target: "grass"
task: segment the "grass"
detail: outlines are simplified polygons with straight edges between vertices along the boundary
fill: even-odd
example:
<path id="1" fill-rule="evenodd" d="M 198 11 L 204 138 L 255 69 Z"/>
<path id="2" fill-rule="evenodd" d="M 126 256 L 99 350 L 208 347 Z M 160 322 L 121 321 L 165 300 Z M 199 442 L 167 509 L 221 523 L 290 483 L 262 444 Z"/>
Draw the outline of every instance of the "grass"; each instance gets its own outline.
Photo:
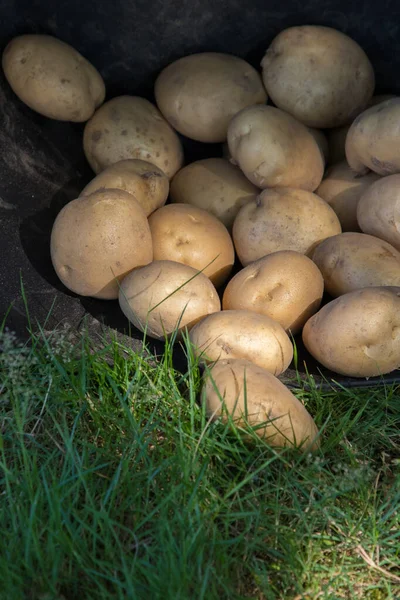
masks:
<path id="1" fill-rule="evenodd" d="M 200 371 L 187 346 L 189 370 L 183 374 L 173 370 L 170 346 L 157 364 L 147 358 L 146 349 L 136 354 L 111 339 L 102 350 L 95 349 L 85 334 L 74 346 L 68 340 L 68 331 L 60 330 L 50 338 L 39 335 L 23 346 L 5 329 L 0 334 L 0 599 L 81 600 L 123 599 L 180 600 L 246 599 L 269 600 L 354 599 L 373 600 L 400 599 L 400 387 L 320 392 L 313 387 L 296 392 L 323 431 L 321 449 L 313 455 L 272 449 L 260 439 L 246 446 L 239 433 L 220 423 L 209 423 L 199 400 Z"/>

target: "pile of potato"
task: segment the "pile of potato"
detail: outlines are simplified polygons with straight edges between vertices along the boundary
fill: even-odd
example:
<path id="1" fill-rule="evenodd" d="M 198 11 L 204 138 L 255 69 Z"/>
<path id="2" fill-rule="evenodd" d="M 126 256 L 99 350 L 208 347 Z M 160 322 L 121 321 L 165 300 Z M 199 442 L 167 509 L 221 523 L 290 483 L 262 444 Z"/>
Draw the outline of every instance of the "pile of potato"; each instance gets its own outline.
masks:
<path id="1" fill-rule="evenodd" d="M 105 101 L 105 85 L 98 71 L 72 47 L 47 35 L 23 35 L 12 40 L 3 52 L 3 70 L 13 90 L 32 109 L 52 119 L 85 122 L 82 147 L 95 175 L 78 197 L 67 204 L 56 217 L 51 236 L 51 258 L 58 276 L 67 288 L 80 295 L 119 300 L 120 309 L 136 327 L 157 340 L 188 330 L 195 354 L 206 366 L 202 393 L 211 417 L 251 424 L 273 446 L 294 445 L 306 450 L 318 448 L 318 431 L 312 417 L 293 393 L 276 378 L 287 369 L 293 358 L 292 335 L 301 334 L 308 350 L 321 364 L 339 374 L 355 377 L 372 377 L 400 368 L 400 97 L 374 96 L 375 78 L 372 66 L 361 46 L 340 31 L 318 25 L 286 28 L 272 41 L 262 61 L 260 73 L 241 58 L 221 53 L 204 52 L 180 58 L 162 70 L 154 83 L 155 105 L 143 97 L 125 95 Z M 180 135 L 205 144 L 221 143 L 221 155 L 186 164 Z M 243 267 L 232 277 L 235 260 Z"/>

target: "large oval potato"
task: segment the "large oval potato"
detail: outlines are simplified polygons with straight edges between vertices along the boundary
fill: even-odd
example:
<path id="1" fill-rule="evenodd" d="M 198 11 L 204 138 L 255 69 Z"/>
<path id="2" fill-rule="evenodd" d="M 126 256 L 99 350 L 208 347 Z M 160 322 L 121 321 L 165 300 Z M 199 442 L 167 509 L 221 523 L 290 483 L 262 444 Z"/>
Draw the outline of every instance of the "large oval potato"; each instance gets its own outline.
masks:
<path id="1" fill-rule="evenodd" d="M 203 377 L 202 399 L 205 403 L 208 415 L 214 420 L 219 418 L 225 423 L 231 420 L 239 427 L 243 428 L 247 425 L 253 428 L 255 433 L 266 441 L 270 446 L 279 447 L 294 446 L 304 451 L 316 450 L 319 445 L 317 440 L 318 430 L 311 416 L 303 405 L 284 384 L 268 371 L 249 361 L 243 359 L 230 360 L 219 360 L 210 371 L 206 371 Z"/>
<path id="2" fill-rule="evenodd" d="M 400 174 L 396 174 L 381 179 L 366 189 L 362 195 L 358 204 L 357 211 L 357 217 L 360 228 L 364 233 L 372 235 L 386 241 L 400 252 Z"/>
<path id="3" fill-rule="evenodd" d="M 311 259 L 297 252 L 291 251 L 283 251 L 270 254 L 252 263 L 237 273 L 229 282 L 224 292 L 222 302 L 223 310 L 247 310 L 266 315 L 278 322 L 285 330 L 290 332 L 294 335 L 300 331 L 304 324 L 320 307 L 324 289 L 324 284 L 322 274 Z"/>
<path id="4" fill-rule="evenodd" d="M 339 220 L 332 208 L 323 200 L 313 193 L 298 189 L 286 188 L 265 189 L 255 201 L 251 202 L 241 208 L 234 222 L 232 231 L 235 248 L 241 263 L 245 266 L 263 256 L 282 250 L 292 250 L 308 255 L 318 243 L 328 237 L 342 232 Z"/>
<path id="5" fill-rule="evenodd" d="M 333 298 L 361 288 L 383 286 L 400 286 L 400 253 L 387 242 L 367 234 L 347 232 L 327 239 L 320 243 L 312 254 L 312 259 L 320 270 L 323 276 L 326 290 Z"/>
<path id="6" fill-rule="evenodd" d="M 358 44 L 344 33 L 328 27 L 311 25 L 288 27 L 276 36 L 269 47 L 262 61 L 262 76 L 267 92 L 276 106 L 289 113 L 308 126 L 319 128 L 337 127 L 351 122 L 358 113 L 365 108 L 374 91 L 375 79 L 373 68 L 366 54 Z"/>
<path id="7" fill-rule="evenodd" d="M 230 230 L 237 213 L 242 206 L 250 201 L 255 199 L 260 190 L 248 180 L 239 168 L 222 158 L 210 158 L 196 161 L 182 168 L 172 179 L 170 187 L 170 197 L 172 203 L 186 203 L 208 211 L 216 217 Z"/>
<path id="8" fill-rule="evenodd" d="M 267 103 L 267 96 L 260 75 L 253 67 L 241 58 L 228 54 L 209 52 L 204 52 L 183 57 L 168 65 L 158 76 L 155 83 L 155 96 L 157 104 L 162 114 L 175 129 L 187 137 L 201 142 L 212 143 L 222 142 L 226 140 L 228 124 L 231 118 L 242 109 L 250 105 Z"/>
<path id="9" fill-rule="evenodd" d="M 277 108 L 270 106 L 255 105 L 242 110 L 230 121 L 227 138 L 229 150 L 233 159 L 250 181 L 259 188 L 276 187 L 291 187 L 314 191 L 321 182 L 324 170 L 324 160 L 319 147 L 313 136 L 307 128 L 294 118 Z"/>
<path id="10" fill-rule="evenodd" d="M 222 359 L 247 359 L 277 376 L 284 372 L 289 366 L 293 357 L 293 346 L 288 336 L 280 324 L 268 316 L 245 310 L 226 310 L 206 316 L 190 330 L 190 339 L 193 345 L 195 355 L 203 362 L 212 362 Z"/>
<path id="11" fill-rule="evenodd" d="M 207 277 L 192 267 L 172 261 L 164 260 L 153 262 L 147 266 L 134 270 L 125 277 L 120 287 L 119 302 L 122 312 L 134 326 L 152 338 L 163 340 L 176 332 L 178 339 L 185 329 L 189 330 L 201 319 L 210 314 L 220 310 L 220 302 L 216 289 Z"/>
<path id="12" fill-rule="evenodd" d="M 80 197 L 68 203 L 58 214 L 51 231 L 51 257 L 56 273 L 65 286 L 79 295 L 107 299 L 114 299 L 118 297 L 119 283 L 126 274 L 136 267 L 146 265 L 152 261 L 153 253 L 151 235 L 146 216 L 142 208 L 130 194 L 121 190 L 98 191 L 87 197 Z"/>
<path id="13" fill-rule="evenodd" d="M 3 53 L 2 62 L 4 73 L 11 87 L 17 96 L 33 110 L 49 118 L 63 121 L 82 122 L 87 121 L 93 114 L 96 108 L 103 103 L 105 96 L 105 87 L 102 77 L 92 64 L 71 46 L 52 36 L 37 34 L 28 34 L 13 38 L 6 47 Z"/>
<path id="14" fill-rule="evenodd" d="M 157 166 L 166 174 L 169 179 L 180 169 L 183 163 L 183 151 L 181 143 L 176 133 L 153 104 L 144 98 L 136 96 L 121 96 L 112 99 L 99 108 L 85 126 L 83 140 L 84 151 L 87 159 L 94 172 L 98 173 L 114 163 L 128 159 L 139 159 L 147 161 Z"/>
<path id="15" fill-rule="evenodd" d="M 343 375 L 354 377 L 371 377 L 388 373 L 400 367 L 400 287 L 377 287 L 358 290 L 346 294 L 328 303 L 307 322 L 303 330 L 303 340 L 306 347 L 313 357 L 330 370 Z"/>

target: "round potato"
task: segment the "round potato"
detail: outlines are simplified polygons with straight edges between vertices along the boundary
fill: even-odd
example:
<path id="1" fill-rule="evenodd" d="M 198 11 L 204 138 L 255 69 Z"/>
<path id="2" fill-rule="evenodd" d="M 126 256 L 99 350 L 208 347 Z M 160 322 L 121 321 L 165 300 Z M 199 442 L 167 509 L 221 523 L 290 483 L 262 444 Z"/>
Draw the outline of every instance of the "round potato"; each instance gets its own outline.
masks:
<path id="1" fill-rule="evenodd" d="M 152 338 L 163 340 L 176 333 L 178 339 L 184 329 L 189 330 L 201 319 L 210 314 L 220 310 L 220 302 L 216 289 L 207 277 L 192 267 L 172 261 L 162 260 L 155 261 L 144 267 L 134 270 L 125 277 L 121 285 L 119 296 L 119 302 L 122 312 L 134 326 Z"/>
<path id="2" fill-rule="evenodd" d="M 264 257 L 252 263 L 237 273 L 229 282 L 224 292 L 222 302 L 223 310 L 247 310 L 268 316 L 276 321 L 287 331 L 294 335 L 300 331 L 304 324 L 320 307 L 324 289 L 324 284 L 322 274 L 311 259 L 297 252 L 291 251 L 279 251 Z"/>
<path id="3" fill-rule="evenodd" d="M 255 105 L 247 108 L 239 112 L 231 121 L 228 128 L 228 142 L 229 150 L 233 159 L 250 181 L 259 188 L 276 187 L 291 187 L 314 191 L 321 182 L 324 169 L 324 161 L 319 147 L 313 136 L 306 127 L 290 116 L 277 108 L 270 106 Z"/>
<path id="4" fill-rule="evenodd" d="M 312 254 L 312 259 L 320 270 L 323 276 L 326 290 L 333 298 L 361 288 L 383 286 L 400 286 L 400 253 L 388 243 L 376 237 L 361 233 L 348 232 L 328 238 L 320 243 Z"/>
<path id="5" fill-rule="evenodd" d="M 212 52 L 206 52 L 186 56 L 168 65 L 160 74 L 155 83 L 155 96 L 158 107 L 164 116 L 175 129 L 187 137 L 201 142 L 216 143 L 226 141 L 228 123 L 232 117 L 243 108 L 256 104 L 265 104 L 267 96 L 259 74 L 252 66 L 242 59 L 232 55 Z"/>
<path id="6" fill-rule="evenodd" d="M 354 377 L 371 377 L 388 373 L 400 367 L 400 287 L 372 287 L 348 293 L 328 303 L 306 323 L 302 333 L 305 346 L 313 357 L 330 370 L 343 375 Z"/>
<path id="7" fill-rule="evenodd" d="M 207 211 L 217 218 L 231 231 L 234 219 L 240 208 L 245 204 L 255 199 L 260 190 L 246 178 L 239 168 L 233 165 L 223 158 L 210 158 L 191 163 L 180 170 L 171 181 L 170 192 L 170 198 L 173 203 L 187 203 Z"/>
<path id="8" fill-rule="evenodd" d="M 99 173 L 107 167 L 119 161 L 129 159 L 139 159 L 147 161 L 157 166 L 166 174 L 169 179 L 180 169 L 183 163 L 183 149 L 178 136 L 154 105 L 147 100 L 137 96 L 121 96 L 108 101 L 99 109 L 95 113 L 85 126 L 83 140 L 84 152 L 89 163 L 95 173 Z"/>
<path id="9" fill-rule="evenodd" d="M 213 420 L 220 419 L 225 423 L 233 421 L 237 427 L 243 428 L 247 425 L 253 428 L 255 433 L 273 447 L 295 447 L 305 451 L 316 450 L 319 445 L 317 438 L 318 430 L 311 416 L 303 405 L 284 384 L 279 381 L 273 374 L 249 361 L 242 359 L 219 360 L 203 377 L 202 400 L 206 406 L 207 413 Z"/>
<path id="10" fill-rule="evenodd" d="M 343 161 L 332 166 L 328 169 L 323 180 L 316 193 L 332 207 L 339 219 L 343 232 L 359 232 L 360 228 L 357 219 L 357 206 L 360 198 L 363 194 L 380 176 L 371 172 L 363 176 L 357 175 L 351 170 L 346 161 Z"/>
<path id="11" fill-rule="evenodd" d="M 323 158 L 324 164 L 327 164 L 329 159 L 329 150 L 328 141 L 325 133 L 318 129 L 313 128 L 308 126 L 309 131 L 317 143 Z"/>
<path id="12" fill-rule="evenodd" d="M 272 42 L 261 63 L 264 85 L 274 104 L 310 127 L 323 128 L 337 127 L 351 122 L 358 113 L 365 108 L 374 91 L 375 79 L 373 68 L 366 54 L 356 42 L 343 33 L 328 27 L 308 25 L 287 28 L 278 34 Z"/>
<path id="13" fill-rule="evenodd" d="M 384 240 L 400 251 L 400 174 L 396 174 L 381 179 L 365 190 L 360 199 L 357 209 L 357 216 L 360 227 L 363 232 Z"/>
<path id="14" fill-rule="evenodd" d="M 152 261 L 153 253 L 151 235 L 146 216 L 141 206 L 129 193 L 119 190 L 96 191 L 88 197 L 80 197 L 68 203 L 57 216 L 51 232 L 51 257 L 56 273 L 65 286 L 79 295 L 105 299 L 114 299 L 118 297 L 119 283 L 126 274 L 136 267 L 145 265 Z"/>
<path id="15" fill-rule="evenodd" d="M 256 199 L 241 208 L 234 222 L 232 231 L 235 248 L 243 267 L 266 255 L 282 250 L 292 250 L 308 255 L 318 243 L 328 237 L 342 232 L 339 220 L 332 208 L 323 200 L 313 193 L 298 189 L 286 188 L 265 189 Z"/>
<path id="16" fill-rule="evenodd" d="M 288 336 L 280 324 L 268 316 L 245 310 L 225 310 L 208 316 L 198 323 L 190 332 L 190 339 L 193 345 L 195 355 L 203 362 L 212 362 L 222 359 L 247 359 L 277 376 L 284 372 L 291 363 L 293 356 L 293 346 Z"/>
<path id="17" fill-rule="evenodd" d="M 35 34 L 29 34 L 16 37 L 7 45 L 3 53 L 2 62 L 4 73 L 12 89 L 19 98 L 33 110 L 49 118 L 62 121 L 81 122 L 87 121 L 93 114 L 96 108 L 103 103 L 105 96 L 105 87 L 102 77 L 92 64 L 71 46 L 52 36 Z"/>

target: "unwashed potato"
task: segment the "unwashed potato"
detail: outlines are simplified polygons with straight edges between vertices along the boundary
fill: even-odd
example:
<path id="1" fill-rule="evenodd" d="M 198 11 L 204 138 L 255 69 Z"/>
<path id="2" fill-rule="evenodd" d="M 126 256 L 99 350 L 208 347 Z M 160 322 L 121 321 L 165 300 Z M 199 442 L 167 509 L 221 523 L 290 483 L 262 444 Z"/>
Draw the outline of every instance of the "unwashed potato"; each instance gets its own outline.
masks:
<path id="1" fill-rule="evenodd" d="M 201 361 L 212 362 L 222 359 L 238 359 L 243 358 L 250 361 L 277 376 L 286 371 L 293 358 L 293 346 L 288 336 L 280 324 L 268 316 L 245 310 L 226 310 L 210 315 L 199 322 L 190 332 L 190 339 L 193 345 L 195 354 Z"/>
<path id="2" fill-rule="evenodd" d="M 146 216 L 142 208 L 130 194 L 121 190 L 109 190 L 96 192 L 86 197 L 80 197 L 68 203 L 58 214 L 51 231 L 51 257 L 56 273 L 65 286 L 79 295 L 105 299 L 114 299 L 118 297 L 119 283 L 127 273 L 136 267 L 146 265 L 152 261 L 153 253 L 151 235 Z"/>
<path id="3" fill-rule="evenodd" d="M 105 96 L 105 86 L 101 76 L 94 66 L 72 47 L 58 39 L 48 35 L 29 34 L 16 37 L 6 46 L 2 58 L 2 64 L 5 75 L 12 89 L 19 98 L 33 110 L 49 118 L 63 121 L 82 122 L 87 121 L 93 114 L 96 108 L 103 103 Z"/>
<path id="4" fill-rule="evenodd" d="M 130 159 L 120 161 L 109 166 L 90 181 L 80 194 L 82 196 L 87 196 L 100 189 L 120 189 L 132 194 L 148 216 L 158 208 L 164 205 L 168 197 L 169 189 L 169 179 L 161 169 L 149 162 L 137 159 Z"/>
<path id="5" fill-rule="evenodd" d="M 400 174 L 396 174 L 381 179 L 366 189 L 360 199 L 357 209 L 357 216 L 360 227 L 364 233 L 369 234 L 386 241 L 400 252 Z"/>
<path id="6" fill-rule="evenodd" d="M 323 128 L 337 127 L 351 122 L 358 113 L 365 108 L 374 91 L 375 79 L 373 68 L 366 54 L 358 44 L 344 33 L 328 27 L 308 25 L 287 28 L 278 34 L 272 42 L 261 63 L 264 85 L 274 104 L 310 127 Z"/>
<path id="7" fill-rule="evenodd" d="M 371 377 L 388 373 L 400 367 L 400 287 L 372 287 L 348 293 L 328 303 L 307 322 L 303 330 L 303 341 L 309 352 L 323 365 L 334 372 L 351 377 Z"/>
<path id="8" fill-rule="evenodd" d="M 241 263 L 245 266 L 263 256 L 282 250 L 292 250 L 308 255 L 318 243 L 328 237 L 342 232 L 339 220 L 332 208 L 323 200 L 315 194 L 304 190 L 288 188 L 265 189 L 256 199 L 241 208 L 234 222 L 232 233 L 236 251 Z"/>
<path id="9" fill-rule="evenodd" d="M 175 129 L 187 137 L 201 142 L 212 143 L 222 142 L 226 140 L 228 124 L 231 118 L 242 109 L 253 104 L 266 104 L 267 96 L 260 75 L 252 66 L 242 59 L 232 55 L 212 52 L 205 52 L 186 56 L 170 64 L 160 73 L 155 83 L 155 96 L 158 107 L 164 116 Z"/>
<path id="10" fill-rule="evenodd" d="M 157 210 L 149 217 L 149 222 L 153 243 L 154 260 L 169 260 L 185 264 L 202 271 L 218 288 L 228 277 L 234 264 L 235 254 L 232 239 L 226 227 L 214 216 L 202 209 L 186 204 L 169 204 Z"/>
<path id="11" fill-rule="evenodd" d="M 329 238 L 320 243 L 312 254 L 312 259 L 320 270 L 323 276 L 326 290 L 333 298 L 361 288 L 383 286 L 400 286 L 400 252 L 387 242 L 367 234 L 347 232 Z"/>
<path id="12" fill-rule="evenodd" d="M 260 190 L 248 180 L 239 168 L 222 158 L 210 158 L 193 162 L 180 170 L 171 181 L 170 192 L 171 202 L 186 203 L 208 211 L 217 218 L 230 230 L 237 213 L 242 206 L 250 201 L 255 199 Z"/>
<path id="13" fill-rule="evenodd" d="M 269 445 L 276 447 L 294 446 L 304 451 L 316 450 L 319 445 L 317 438 L 318 430 L 311 416 L 301 402 L 294 396 L 290 390 L 273 375 L 266 370 L 251 362 L 243 359 L 217 361 L 210 371 L 206 371 L 203 377 L 202 398 L 206 405 L 207 414 L 214 420 L 219 419 L 226 423 L 232 420 L 236 426 L 243 428 L 248 425 L 252 427 L 257 435 L 266 440 Z"/>
<path id="14" fill-rule="evenodd" d="M 134 326 L 152 338 L 163 340 L 176 332 L 178 338 L 185 329 L 189 330 L 201 319 L 210 314 L 220 310 L 220 301 L 215 288 L 209 279 L 203 274 L 191 267 L 174 261 L 162 260 L 155 261 L 144 267 L 134 270 L 125 277 L 120 288 L 119 303 L 124 314 Z"/>
<path id="15" fill-rule="evenodd" d="M 293 117 L 279 109 L 271 106 L 256 105 L 247 108 L 239 112 L 231 121 L 228 128 L 228 145 L 232 158 L 251 182 L 259 188 L 276 187 L 291 187 L 314 191 L 321 182 L 324 169 L 324 161 L 319 147 L 313 136 L 307 128 Z"/>
<path id="16" fill-rule="evenodd" d="M 143 97 L 125 95 L 117 97 L 107 102 L 99 109 L 95 113 L 85 126 L 83 140 L 84 152 L 89 163 L 95 173 L 99 173 L 107 167 L 119 161 L 129 159 L 139 159 L 147 161 L 157 166 L 166 174 L 169 179 L 180 169 L 183 163 L 183 151 L 181 143 L 176 133 L 154 105 Z"/>
<path id="17" fill-rule="evenodd" d="M 357 207 L 360 198 L 369 187 L 381 177 L 371 172 L 365 175 L 357 175 L 351 170 L 346 161 L 343 161 L 332 166 L 328 169 L 322 182 L 315 193 L 324 200 L 332 207 L 339 219 L 343 231 L 359 232 L 360 228 L 357 219 Z"/>
<path id="18" fill-rule="evenodd" d="M 300 331 L 304 324 L 320 307 L 324 289 L 323 276 L 311 259 L 297 252 L 291 251 L 279 251 L 264 257 L 252 263 L 237 273 L 229 282 L 225 289 L 222 302 L 223 310 L 247 310 L 268 316 L 278 322 L 286 330 L 294 335 Z"/>

